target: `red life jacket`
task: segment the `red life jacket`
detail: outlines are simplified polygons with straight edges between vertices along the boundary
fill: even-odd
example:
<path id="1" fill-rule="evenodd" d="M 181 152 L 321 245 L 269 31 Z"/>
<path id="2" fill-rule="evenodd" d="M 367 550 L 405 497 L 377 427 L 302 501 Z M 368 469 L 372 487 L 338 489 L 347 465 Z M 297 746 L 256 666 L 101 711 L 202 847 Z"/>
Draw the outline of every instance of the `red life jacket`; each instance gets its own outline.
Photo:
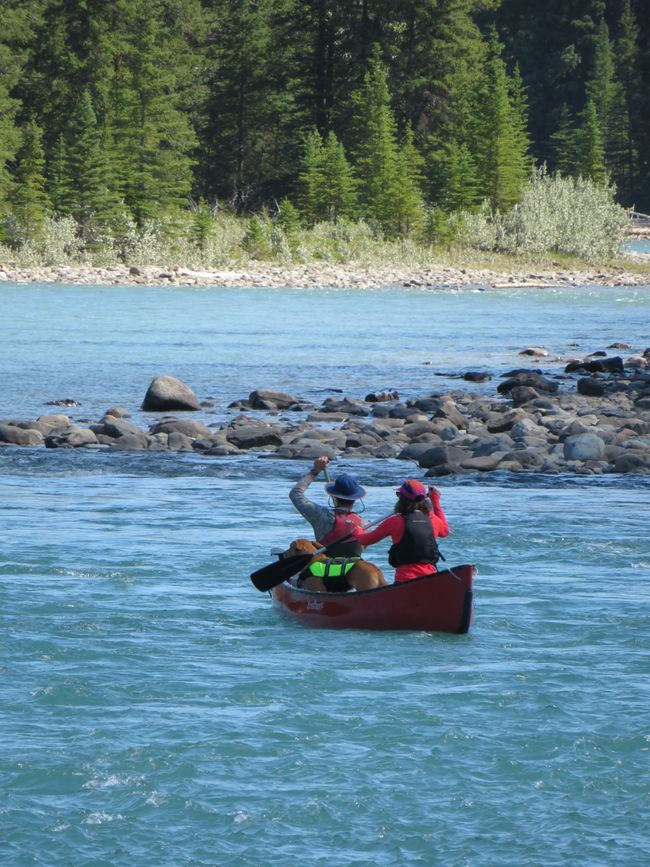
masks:
<path id="1" fill-rule="evenodd" d="M 338 544 L 334 544 L 339 539 L 351 533 L 357 528 L 361 528 L 362 524 L 360 516 L 352 512 L 345 512 L 334 511 L 334 523 L 332 528 L 324 537 L 319 540 L 320 544 L 324 546 L 334 545 L 328 552 L 328 557 L 360 557 L 363 550 L 362 546 L 352 538 Z"/>

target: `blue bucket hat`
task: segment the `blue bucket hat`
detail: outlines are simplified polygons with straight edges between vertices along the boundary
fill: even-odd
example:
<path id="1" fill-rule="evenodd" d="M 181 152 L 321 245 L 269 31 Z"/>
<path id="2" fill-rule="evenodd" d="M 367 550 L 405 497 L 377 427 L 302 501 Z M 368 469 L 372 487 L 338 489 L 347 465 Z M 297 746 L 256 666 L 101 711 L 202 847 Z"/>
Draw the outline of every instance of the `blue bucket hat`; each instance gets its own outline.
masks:
<path id="1" fill-rule="evenodd" d="M 359 485 L 355 478 L 347 474 L 341 474 L 336 479 L 334 483 L 325 484 L 325 491 L 332 496 L 341 499 L 353 501 L 362 498 L 366 495 L 366 491 Z"/>

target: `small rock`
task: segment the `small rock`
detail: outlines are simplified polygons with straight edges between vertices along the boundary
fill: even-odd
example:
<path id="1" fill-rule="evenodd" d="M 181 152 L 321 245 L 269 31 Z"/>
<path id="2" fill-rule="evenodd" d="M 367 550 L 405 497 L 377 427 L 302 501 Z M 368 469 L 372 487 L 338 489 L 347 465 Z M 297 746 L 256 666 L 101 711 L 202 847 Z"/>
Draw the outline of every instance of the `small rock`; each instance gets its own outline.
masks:
<path id="1" fill-rule="evenodd" d="M 539 357 L 546 357 L 550 354 L 548 351 L 540 347 L 533 346 L 525 349 L 519 352 L 519 355 Z"/>

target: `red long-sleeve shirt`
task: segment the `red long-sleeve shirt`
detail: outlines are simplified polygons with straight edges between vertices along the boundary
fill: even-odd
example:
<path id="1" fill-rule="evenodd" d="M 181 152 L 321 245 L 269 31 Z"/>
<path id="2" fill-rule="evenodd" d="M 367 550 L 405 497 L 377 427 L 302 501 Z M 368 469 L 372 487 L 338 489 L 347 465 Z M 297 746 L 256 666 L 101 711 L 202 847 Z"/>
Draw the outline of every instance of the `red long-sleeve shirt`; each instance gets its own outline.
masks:
<path id="1" fill-rule="evenodd" d="M 395 514 L 383 521 L 378 527 L 371 531 L 355 533 L 355 537 L 364 547 L 372 545 L 385 538 L 390 536 L 393 544 L 397 543 L 403 538 L 405 527 L 405 518 L 400 514 Z M 420 563 L 399 565 L 396 569 L 395 576 L 395 582 L 407 581 L 436 571 L 434 564 Z M 429 513 L 435 537 L 439 538 L 446 537 L 450 532 L 447 520 L 438 497 L 432 499 L 433 510 Z"/>

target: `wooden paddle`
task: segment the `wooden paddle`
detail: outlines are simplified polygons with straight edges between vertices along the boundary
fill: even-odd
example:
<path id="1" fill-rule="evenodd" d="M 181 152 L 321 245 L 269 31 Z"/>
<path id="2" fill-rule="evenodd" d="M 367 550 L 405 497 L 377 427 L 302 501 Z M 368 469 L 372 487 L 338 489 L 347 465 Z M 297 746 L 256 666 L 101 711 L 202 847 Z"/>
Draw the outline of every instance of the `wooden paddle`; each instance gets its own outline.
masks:
<path id="1" fill-rule="evenodd" d="M 322 547 L 312 553 L 295 555 L 270 564 L 252 573 L 250 578 L 255 587 L 262 592 L 266 592 L 304 569 L 314 557 L 327 552 L 336 545 L 354 537 L 355 533 L 353 532 L 345 535 L 328 546 Z M 377 525 L 394 513 L 390 514 L 369 523 L 364 530 Z"/>

